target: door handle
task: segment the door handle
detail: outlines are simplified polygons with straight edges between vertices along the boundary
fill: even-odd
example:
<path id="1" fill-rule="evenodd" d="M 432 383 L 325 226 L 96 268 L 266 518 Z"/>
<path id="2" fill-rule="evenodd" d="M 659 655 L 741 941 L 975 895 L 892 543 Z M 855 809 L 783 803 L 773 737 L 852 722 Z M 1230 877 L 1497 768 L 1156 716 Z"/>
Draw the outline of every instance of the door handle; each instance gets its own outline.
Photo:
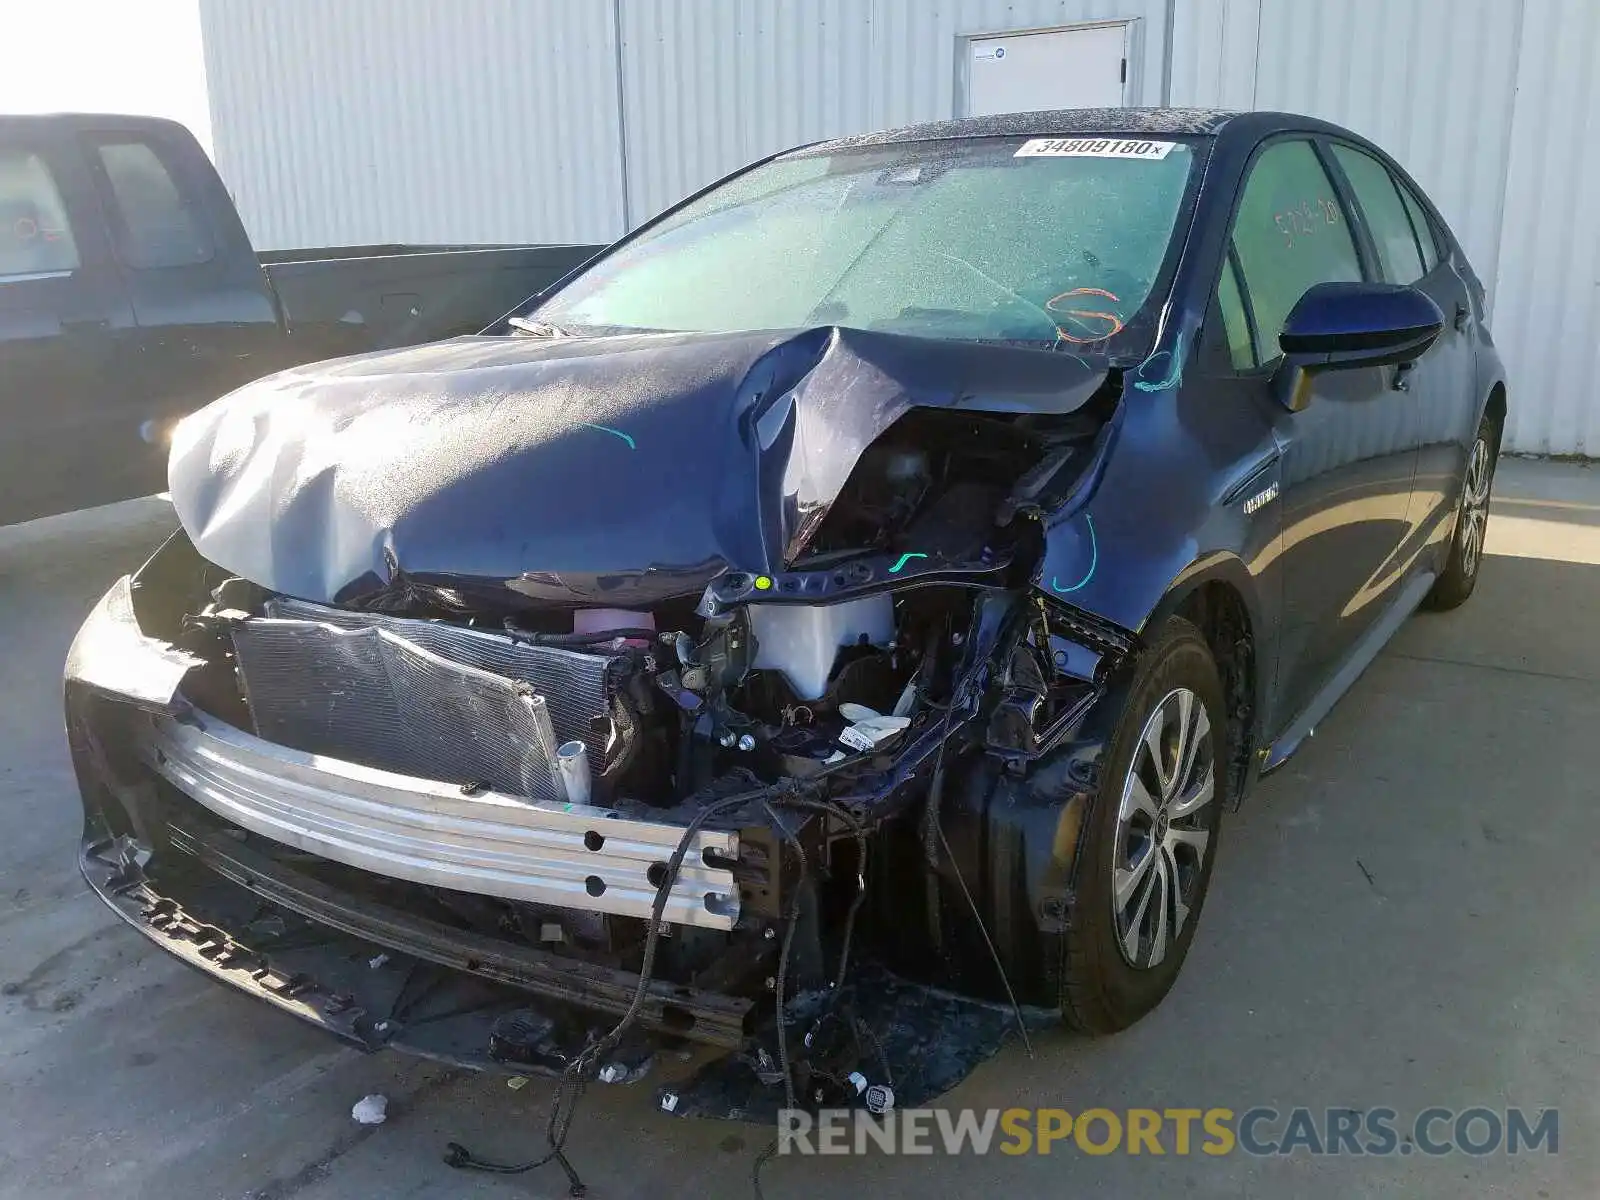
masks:
<path id="1" fill-rule="evenodd" d="M 1404 362 L 1396 366 L 1391 382 L 1391 390 L 1407 393 L 1410 389 L 1410 374 L 1414 369 L 1416 364 L 1412 362 Z"/>
<path id="2" fill-rule="evenodd" d="M 1470 306 L 1458 300 L 1454 309 L 1453 325 L 1456 331 L 1464 331 L 1471 313 Z"/>

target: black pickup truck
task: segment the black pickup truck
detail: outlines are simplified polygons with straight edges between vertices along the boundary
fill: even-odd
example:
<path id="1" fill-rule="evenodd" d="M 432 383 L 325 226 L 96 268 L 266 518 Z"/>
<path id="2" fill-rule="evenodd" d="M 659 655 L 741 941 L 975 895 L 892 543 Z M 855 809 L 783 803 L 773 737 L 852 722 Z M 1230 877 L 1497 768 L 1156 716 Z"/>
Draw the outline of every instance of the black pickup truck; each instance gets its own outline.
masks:
<path id="1" fill-rule="evenodd" d="M 597 246 L 436 247 L 387 245 L 256 254 L 225 188 L 203 150 L 181 125 L 151 118 L 94 115 L 0 116 L 0 525 L 164 489 L 167 433 L 179 417 L 255 377 L 300 362 L 480 331 L 599 251 Z"/>

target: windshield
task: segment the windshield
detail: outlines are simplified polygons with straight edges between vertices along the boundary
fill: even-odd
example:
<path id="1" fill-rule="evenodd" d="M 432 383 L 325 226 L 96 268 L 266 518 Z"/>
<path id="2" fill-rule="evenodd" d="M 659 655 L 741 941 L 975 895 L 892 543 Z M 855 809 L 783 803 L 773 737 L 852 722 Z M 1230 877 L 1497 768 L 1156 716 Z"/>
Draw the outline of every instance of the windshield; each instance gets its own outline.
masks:
<path id="1" fill-rule="evenodd" d="M 714 332 L 799 328 L 830 324 L 941 337 L 1049 342 L 1096 350 L 1138 320 L 1163 269 L 1185 197 L 1194 151 L 1187 143 L 1108 138 L 1042 139 L 997 138 L 884 145 L 824 153 L 796 152 L 743 173 L 700 197 L 610 254 L 541 304 L 537 319 L 565 329 L 589 327 Z"/>

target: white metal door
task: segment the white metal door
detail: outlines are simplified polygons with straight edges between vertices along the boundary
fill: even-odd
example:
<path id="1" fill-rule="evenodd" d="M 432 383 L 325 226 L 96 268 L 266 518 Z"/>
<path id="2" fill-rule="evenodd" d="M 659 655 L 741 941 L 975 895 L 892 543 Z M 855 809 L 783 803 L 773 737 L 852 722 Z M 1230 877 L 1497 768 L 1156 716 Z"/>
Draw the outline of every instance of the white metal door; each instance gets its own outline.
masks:
<path id="1" fill-rule="evenodd" d="M 1051 31 L 969 39 L 967 47 L 965 113 L 971 115 L 1087 107 L 1118 107 L 1124 104 L 1127 71 L 1129 23 L 1121 22 Z"/>

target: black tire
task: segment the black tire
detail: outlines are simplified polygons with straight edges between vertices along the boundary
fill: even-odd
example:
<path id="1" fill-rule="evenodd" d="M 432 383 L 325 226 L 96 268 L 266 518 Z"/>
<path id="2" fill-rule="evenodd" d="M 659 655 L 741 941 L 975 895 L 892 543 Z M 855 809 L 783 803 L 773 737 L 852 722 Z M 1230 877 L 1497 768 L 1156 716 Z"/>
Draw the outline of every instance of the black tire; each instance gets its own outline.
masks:
<path id="1" fill-rule="evenodd" d="M 1215 662 L 1199 630 L 1190 621 L 1174 616 L 1163 623 L 1138 664 L 1123 713 L 1112 738 L 1083 849 L 1061 973 L 1061 1004 L 1067 1026 L 1089 1034 L 1109 1034 L 1128 1027 L 1158 1005 L 1175 983 L 1198 925 L 1216 856 L 1226 778 L 1225 719 L 1221 685 Z M 1190 697 L 1188 711 L 1204 713 L 1205 730 L 1196 718 L 1190 731 L 1196 748 L 1189 771 L 1172 759 L 1172 728 L 1183 707 L 1182 692 Z M 1145 735 L 1160 711 L 1162 724 L 1157 740 L 1176 780 L 1171 794 L 1151 794 L 1164 781 Z M 1158 962 L 1141 961 L 1154 958 L 1157 894 L 1169 937 Z M 1211 797 L 1188 816 L 1175 816 L 1182 796 L 1195 797 L 1207 781 Z M 1133 884 L 1126 905 L 1115 904 L 1117 883 Z M 1145 815 L 1143 799 L 1153 799 L 1162 817 Z M 1197 834 L 1206 835 L 1198 860 L 1190 860 Z M 1143 821 L 1146 857 L 1136 855 Z M 1180 925 L 1174 896 L 1188 906 Z M 1130 816 L 1123 820 L 1125 796 Z"/>
<path id="2" fill-rule="evenodd" d="M 1472 595 L 1481 570 L 1483 542 L 1486 535 L 1489 504 L 1498 455 L 1498 430 L 1487 415 L 1480 424 L 1463 472 L 1460 500 L 1443 570 L 1424 600 L 1423 606 L 1436 612 L 1457 608 Z"/>

